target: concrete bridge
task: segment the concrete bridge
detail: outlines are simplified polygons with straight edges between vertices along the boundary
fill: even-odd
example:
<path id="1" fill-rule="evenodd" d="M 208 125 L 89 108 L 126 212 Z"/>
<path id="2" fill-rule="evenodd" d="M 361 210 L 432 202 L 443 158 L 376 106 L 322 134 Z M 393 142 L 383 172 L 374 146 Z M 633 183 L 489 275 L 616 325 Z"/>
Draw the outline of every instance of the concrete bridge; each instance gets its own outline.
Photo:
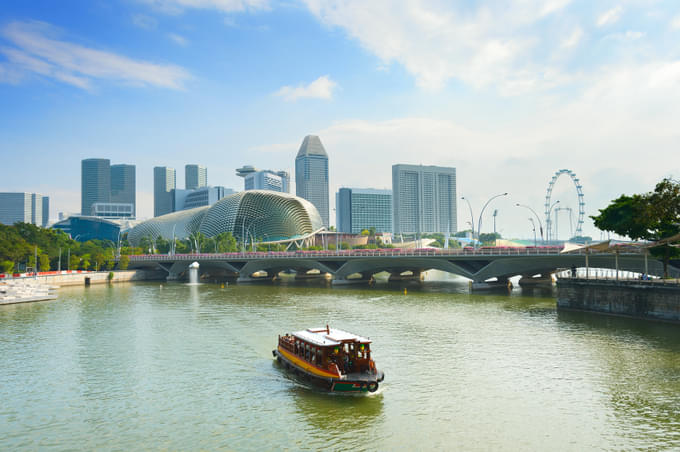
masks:
<path id="1" fill-rule="evenodd" d="M 636 251 L 618 252 L 606 252 L 582 251 L 563 253 L 559 247 L 518 248 L 500 247 L 476 249 L 423 249 L 409 250 L 391 249 L 367 250 L 260 252 L 170 255 L 144 255 L 130 256 L 130 268 L 160 268 L 167 272 L 168 280 L 181 279 L 192 262 L 199 262 L 201 272 L 237 279 L 242 282 L 274 279 L 282 271 L 294 270 L 298 278 L 319 277 L 329 273 L 333 279 L 333 284 L 366 283 L 377 273 L 388 272 L 391 280 L 420 279 L 422 272 L 434 269 L 462 276 L 481 286 L 490 282 L 497 284 L 507 284 L 508 278 L 521 275 L 520 285 L 549 280 L 551 274 L 559 269 L 582 268 L 606 268 L 663 276 L 663 262 Z M 669 268 L 669 276 L 680 277 L 680 263 L 674 262 Z"/>

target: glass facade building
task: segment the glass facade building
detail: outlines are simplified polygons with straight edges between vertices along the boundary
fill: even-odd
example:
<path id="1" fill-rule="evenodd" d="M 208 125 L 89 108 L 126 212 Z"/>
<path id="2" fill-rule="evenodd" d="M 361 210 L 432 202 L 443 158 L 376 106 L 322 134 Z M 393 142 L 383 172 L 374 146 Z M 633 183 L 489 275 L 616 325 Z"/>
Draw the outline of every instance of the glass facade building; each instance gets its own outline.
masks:
<path id="1" fill-rule="evenodd" d="M 341 188 L 336 195 L 336 223 L 339 232 L 356 234 L 374 227 L 376 232 L 392 232 L 392 194 L 391 190 L 351 188 Z"/>
<path id="2" fill-rule="evenodd" d="M 92 206 L 95 203 L 107 203 L 111 202 L 111 173 L 110 160 L 104 159 L 90 158 L 92 159 L 85 159 L 81 161 L 81 215 L 92 215 Z"/>
<path id="3" fill-rule="evenodd" d="M 132 207 L 131 218 L 136 217 L 136 169 L 135 165 L 121 164 L 111 165 L 111 191 L 110 202 L 115 203 L 130 204 Z"/>
<path id="4" fill-rule="evenodd" d="M 167 167 L 154 167 L 154 217 L 161 216 L 173 212 L 173 206 L 174 202 L 173 191 L 176 187 L 176 173 L 175 169 Z"/>
<path id="5" fill-rule="evenodd" d="M 49 219 L 49 197 L 34 193 L 18 192 L 6 192 L 0 194 L 0 223 L 7 225 L 11 225 L 17 222 L 31 223 L 38 226 L 45 227 Z"/>
<path id="6" fill-rule="evenodd" d="M 296 193 L 299 196 L 311 202 L 318 210 L 323 222 L 323 224 L 327 229 L 329 225 L 329 180 L 328 157 L 327 153 L 318 136 L 308 135 L 303 140 L 295 161 Z"/>
<path id="7" fill-rule="evenodd" d="M 207 169 L 206 167 L 194 164 L 185 165 L 185 188 L 188 190 L 192 190 L 201 188 L 207 186 Z"/>
<path id="8" fill-rule="evenodd" d="M 445 233 L 455 233 L 457 229 L 456 168 L 447 167 L 397 164 L 392 166 L 393 202 L 393 221 L 395 234 Z"/>
<path id="9" fill-rule="evenodd" d="M 117 243 L 121 226 L 113 221 L 97 217 L 87 216 L 71 216 L 66 219 L 60 221 L 54 224 L 52 228 L 62 230 L 75 240 L 80 242 L 84 242 L 95 239 L 100 240 L 108 240 L 114 243 Z"/>

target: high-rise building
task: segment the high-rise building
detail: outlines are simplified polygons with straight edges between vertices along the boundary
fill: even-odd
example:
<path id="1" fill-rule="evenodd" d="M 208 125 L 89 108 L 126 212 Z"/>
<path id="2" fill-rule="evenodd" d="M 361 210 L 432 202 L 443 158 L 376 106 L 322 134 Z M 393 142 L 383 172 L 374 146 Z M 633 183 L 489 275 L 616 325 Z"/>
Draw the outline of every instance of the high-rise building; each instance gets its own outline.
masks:
<path id="1" fill-rule="evenodd" d="M 456 174 L 456 168 L 447 167 L 398 164 L 392 166 L 394 234 L 447 233 L 453 233 L 457 231 Z"/>
<path id="2" fill-rule="evenodd" d="M 0 223 L 10 225 L 19 222 L 31 223 L 39 226 L 46 227 L 49 217 L 49 197 L 34 193 L 18 192 L 8 192 L 4 193 L 0 193 Z"/>
<path id="3" fill-rule="evenodd" d="M 357 234 L 364 230 L 375 228 L 375 232 L 392 232 L 392 194 L 391 190 L 351 188 L 341 188 L 336 195 L 336 222 L 338 232 Z"/>
<path id="4" fill-rule="evenodd" d="M 110 166 L 111 172 L 111 191 L 110 202 L 118 204 L 131 204 L 131 213 L 131 217 L 136 217 L 136 169 L 135 165 L 121 164 L 116 164 Z M 130 210 L 129 208 L 125 207 L 126 212 Z"/>
<path id="5" fill-rule="evenodd" d="M 190 209 L 197 207 L 212 205 L 229 194 L 234 194 L 234 190 L 220 186 L 216 186 L 212 187 L 204 187 L 192 190 L 186 190 L 178 189 L 172 190 L 173 204 L 173 212 Z"/>
<path id="6" fill-rule="evenodd" d="M 102 159 L 93 158 L 81 160 L 81 215 L 91 215 L 92 205 L 95 203 L 106 203 L 111 202 L 111 171 L 109 159 Z"/>
<path id="7" fill-rule="evenodd" d="M 236 170 L 237 175 L 244 178 L 244 190 L 266 190 L 289 193 L 290 191 L 290 176 L 288 172 L 284 171 L 260 170 L 250 165 L 246 165 Z"/>
<path id="8" fill-rule="evenodd" d="M 154 217 L 173 212 L 173 196 L 172 192 L 176 187 L 176 173 L 175 169 L 167 167 L 154 167 Z"/>
<path id="9" fill-rule="evenodd" d="M 328 156 L 318 136 L 309 135 L 304 138 L 295 161 L 296 195 L 301 197 L 311 202 L 317 209 L 322 218 L 323 224 L 327 229 L 329 225 L 329 181 Z"/>
<path id="10" fill-rule="evenodd" d="M 194 164 L 185 165 L 185 189 L 190 190 L 201 188 L 207 186 L 207 169 L 206 167 Z"/>

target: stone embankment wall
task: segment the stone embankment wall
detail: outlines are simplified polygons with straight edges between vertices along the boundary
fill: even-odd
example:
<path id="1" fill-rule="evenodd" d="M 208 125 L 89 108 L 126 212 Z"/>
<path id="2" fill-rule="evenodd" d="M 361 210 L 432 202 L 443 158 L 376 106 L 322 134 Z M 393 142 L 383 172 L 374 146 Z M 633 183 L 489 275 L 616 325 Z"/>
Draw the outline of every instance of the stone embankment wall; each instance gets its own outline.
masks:
<path id="1" fill-rule="evenodd" d="M 680 285 L 675 281 L 671 283 L 657 280 L 653 281 L 611 281 L 576 279 L 558 279 L 557 284 L 557 309 L 588 311 L 646 319 L 660 320 L 680 323 Z"/>
<path id="2" fill-rule="evenodd" d="M 40 283 L 51 286 L 84 286 L 88 282 L 91 284 L 101 284 L 111 282 L 115 283 L 120 282 L 144 281 L 151 280 L 165 280 L 166 274 L 161 271 L 137 270 L 124 270 L 120 271 L 113 271 L 113 279 L 109 280 L 109 271 L 91 272 L 76 272 L 59 274 L 58 272 L 53 272 L 56 274 L 39 274 L 35 280 Z M 33 279 L 31 276 L 26 279 Z"/>

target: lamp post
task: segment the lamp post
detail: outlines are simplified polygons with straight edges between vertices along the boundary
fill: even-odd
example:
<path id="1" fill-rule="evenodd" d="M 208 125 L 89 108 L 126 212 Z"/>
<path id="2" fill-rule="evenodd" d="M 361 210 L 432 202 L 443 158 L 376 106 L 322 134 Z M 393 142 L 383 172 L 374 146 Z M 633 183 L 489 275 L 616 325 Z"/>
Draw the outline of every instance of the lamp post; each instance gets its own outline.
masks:
<path id="1" fill-rule="evenodd" d="M 543 225 L 542 224 L 540 218 L 536 212 L 530 206 L 518 203 L 514 204 L 519 207 L 523 207 L 528 209 L 533 213 L 537 220 L 539 224 L 539 229 L 542 242 L 544 241 Z"/>
<path id="2" fill-rule="evenodd" d="M 546 224 L 547 236 L 547 240 L 550 241 L 552 237 L 551 227 L 552 223 L 551 216 L 552 209 L 561 201 L 557 200 L 549 207 L 549 208 L 546 213 Z"/>
<path id="3" fill-rule="evenodd" d="M 460 198 L 465 201 L 468 205 L 470 213 L 471 220 L 470 221 L 471 228 L 472 232 L 472 237 L 473 241 L 475 237 L 474 228 L 474 217 L 472 208 L 470 203 L 468 199 L 463 196 L 463 197 Z"/>
<path id="4" fill-rule="evenodd" d="M 506 196 L 509 194 L 506 192 L 491 197 L 484 205 L 481 210 L 478 221 L 478 226 L 477 230 L 479 236 L 481 233 L 481 228 L 483 212 L 491 201 L 499 197 Z"/>
<path id="5" fill-rule="evenodd" d="M 533 219 L 534 218 L 529 217 L 528 219 L 531 223 L 534 236 L 534 246 L 536 247 L 537 245 L 537 241 L 535 223 Z"/>

